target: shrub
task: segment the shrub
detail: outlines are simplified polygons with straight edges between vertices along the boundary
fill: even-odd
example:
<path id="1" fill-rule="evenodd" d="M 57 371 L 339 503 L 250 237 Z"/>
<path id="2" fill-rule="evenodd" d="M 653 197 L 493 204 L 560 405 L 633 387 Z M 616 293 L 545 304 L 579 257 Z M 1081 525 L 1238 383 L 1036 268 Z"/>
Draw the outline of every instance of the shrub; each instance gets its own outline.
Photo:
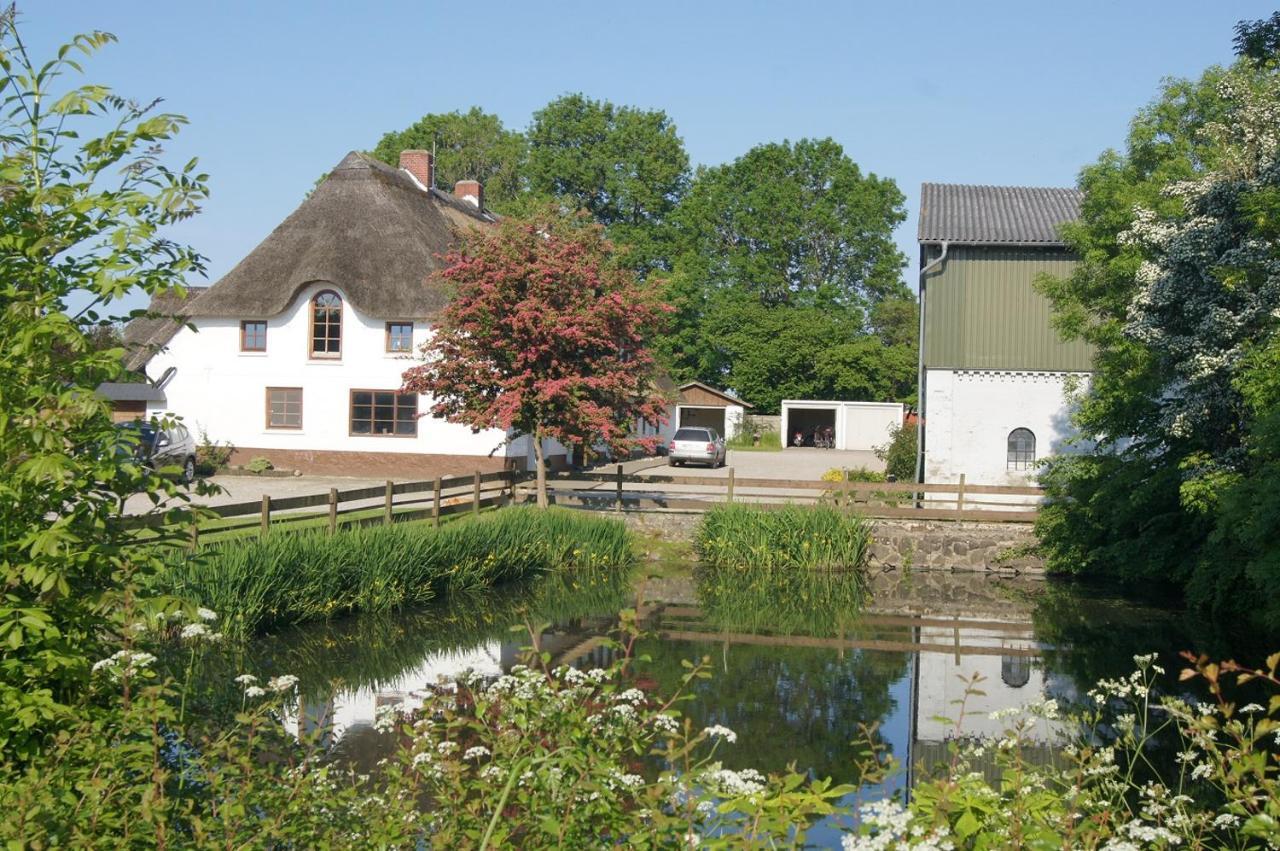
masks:
<path id="1" fill-rule="evenodd" d="M 201 428 L 199 442 L 196 453 L 196 470 L 201 475 L 213 475 L 229 465 L 230 460 L 234 452 L 235 447 L 231 444 L 211 440 L 205 430 Z"/>
<path id="2" fill-rule="evenodd" d="M 821 480 L 825 482 L 884 482 L 886 478 L 885 474 L 862 467 L 852 469 L 844 468 L 833 468 L 823 473 Z"/>
<path id="3" fill-rule="evenodd" d="M 256 474 L 260 474 L 274 469 L 274 465 L 269 459 L 259 456 L 252 459 L 245 465 L 245 469 Z"/>
<path id="4" fill-rule="evenodd" d="M 226 632 L 241 637 L 275 625 L 330 617 L 351 612 L 383 612 L 427 602 L 442 594 L 476 590 L 554 570 L 581 567 L 629 568 L 634 561 L 630 538 L 622 522 L 570 511 L 517 507 L 436 528 L 420 523 L 354 528 L 330 536 L 318 529 L 210 544 L 193 555 L 174 553 L 156 582 L 157 588 L 227 614 Z"/>
<path id="5" fill-rule="evenodd" d="M 865 566 L 871 540 L 871 524 L 857 516 L 845 514 L 826 506 L 789 506 L 779 509 L 766 509 L 744 505 L 720 505 L 707 512 L 696 534 L 695 551 L 706 566 L 720 568 L 839 568 L 860 569 Z"/>
<path id="6" fill-rule="evenodd" d="M 914 482 L 917 454 L 917 430 L 915 422 L 909 422 L 901 426 L 891 427 L 889 442 L 874 449 L 876 457 L 885 462 L 886 468 L 885 473 L 894 477 L 897 481 Z"/>

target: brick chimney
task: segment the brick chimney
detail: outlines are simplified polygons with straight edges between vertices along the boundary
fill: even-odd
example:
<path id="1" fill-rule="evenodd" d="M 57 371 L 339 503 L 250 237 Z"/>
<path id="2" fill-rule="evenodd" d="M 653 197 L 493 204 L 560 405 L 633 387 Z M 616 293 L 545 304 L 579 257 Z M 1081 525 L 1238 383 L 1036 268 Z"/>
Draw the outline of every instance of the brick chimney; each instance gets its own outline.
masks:
<path id="1" fill-rule="evenodd" d="M 469 202 L 482 210 L 484 207 L 484 201 L 482 184 L 474 180 L 464 180 L 456 182 L 454 193 L 455 197 Z"/>
<path id="2" fill-rule="evenodd" d="M 399 167 L 407 171 L 423 186 L 428 189 L 433 188 L 434 184 L 434 160 L 432 152 L 424 150 L 402 150 L 399 157 Z"/>

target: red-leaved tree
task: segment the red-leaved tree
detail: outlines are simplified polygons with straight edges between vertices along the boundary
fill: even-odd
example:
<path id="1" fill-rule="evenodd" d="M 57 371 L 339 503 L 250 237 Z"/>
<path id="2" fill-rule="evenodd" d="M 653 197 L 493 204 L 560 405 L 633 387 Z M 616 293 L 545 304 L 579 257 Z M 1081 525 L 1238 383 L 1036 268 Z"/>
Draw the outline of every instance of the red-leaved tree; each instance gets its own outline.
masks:
<path id="1" fill-rule="evenodd" d="M 553 438 L 568 448 L 604 444 L 618 453 L 655 443 L 657 438 L 637 438 L 634 427 L 639 419 L 654 425 L 665 420 L 665 402 L 653 383 L 655 364 L 650 344 L 670 309 L 660 301 L 655 283 L 642 283 L 617 263 L 618 256 L 600 227 L 577 217 L 566 218 L 549 209 L 523 220 L 509 219 L 494 227 L 465 234 L 440 274 L 456 288 L 451 300 L 435 321 L 432 338 L 421 349 L 421 363 L 404 372 L 402 390 L 431 396 L 431 413 L 476 429 L 507 429 L 511 439 L 526 434 L 533 440 L 536 461 L 538 506 L 547 506 L 544 439 Z"/>

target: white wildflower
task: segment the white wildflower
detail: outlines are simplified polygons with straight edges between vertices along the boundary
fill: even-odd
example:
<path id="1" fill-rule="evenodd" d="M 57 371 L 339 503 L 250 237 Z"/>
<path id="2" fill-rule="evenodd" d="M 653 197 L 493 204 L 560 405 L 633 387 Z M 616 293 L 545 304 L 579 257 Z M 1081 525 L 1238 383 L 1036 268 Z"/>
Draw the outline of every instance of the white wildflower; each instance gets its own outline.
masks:
<path id="1" fill-rule="evenodd" d="M 250 685 L 245 689 L 244 694 L 246 698 L 252 699 L 261 697 L 266 694 L 265 689 L 255 685 Z"/>
<path id="2" fill-rule="evenodd" d="M 1240 709 L 1240 712 L 1250 714 L 1264 711 L 1264 707 L 1256 703 L 1249 703 Z"/>
<path id="3" fill-rule="evenodd" d="M 457 750 L 459 746 L 456 742 L 446 740 L 437 744 L 436 749 L 442 755 L 447 755 Z"/>
<path id="4" fill-rule="evenodd" d="M 1227 813 L 1223 813 L 1214 818 L 1213 825 L 1215 828 L 1222 829 L 1233 828 L 1239 825 L 1240 821 L 1239 817 L 1233 814 Z"/>
<path id="5" fill-rule="evenodd" d="M 268 688 L 273 691 L 278 693 L 287 691 L 293 689 L 298 682 L 298 677 L 290 674 L 273 677 L 268 681 Z"/>
<path id="6" fill-rule="evenodd" d="M 463 759 L 467 761 L 474 760 L 478 760 L 491 755 L 490 751 L 486 746 L 477 745 L 467 749 L 463 755 Z"/>
<path id="7" fill-rule="evenodd" d="M 209 631 L 207 627 L 201 623 L 194 623 L 184 626 L 181 631 L 180 636 L 183 640 L 188 640 L 201 638 L 207 635 Z"/>
<path id="8" fill-rule="evenodd" d="M 218 617 L 217 613 L 205 607 L 201 607 L 197 609 L 197 616 L 202 620 L 208 622 L 216 621 Z"/>
<path id="9" fill-rule="evenodd" d="M 716 738 L 723 739 L 731 744 L 736 742 L 737 735 L 733 730 L 721 725 L 714 725 L 704 729 L 704 734 L 709 738 Z"/>
<path id="10" fill-rule="evenodd" d="M 1213 767 L 1207 763 L 1201 763 L 1193 768 L 1191 774 L 1192 779 L 1203 779 L 1211 776 L 1213 772 Z"/>
<path id="11" fill-rule="evenodd" d="M 679 732 L 679 724 L 673 717 L 664 714 L 660 714 L 653 717 L 653 725 L 658 732 L 667 735 L 673 735 Z"/>
<path id="12" fill-rule="evenodd" d="M 248 686 L 257 683 L 257 677 L 251 674 L 245 673 L 234 678 L 234 682 L 241 685 Z"/>

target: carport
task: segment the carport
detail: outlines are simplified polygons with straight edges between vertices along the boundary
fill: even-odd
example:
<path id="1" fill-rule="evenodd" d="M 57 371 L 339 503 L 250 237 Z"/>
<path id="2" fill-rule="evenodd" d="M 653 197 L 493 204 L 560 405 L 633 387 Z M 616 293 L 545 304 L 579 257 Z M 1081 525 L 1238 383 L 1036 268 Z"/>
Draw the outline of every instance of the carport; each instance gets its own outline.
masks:
<path id="1" fill-rule="evenodd" d="M 722 407 L 703 407 L 681 406 L 679 410 L 679 427 L 707 427 L 715 429 L 719 435 L 725 435 L 725 423 L 726 409 Z"/>
<path id="2" fill-rule="evenodd" d="M 813 447 L 816 430 L 822 428 L 832 428 L 836 450 L 871 450 L 888 442 L 891 428 L 902 424 L 906 408 L 899 403 L 859 402 L 816 400 L 783 400 L 781 404 L 781 427 L 786 447 L 792 447 L 796 432 L 803 432 L 805 446 Z"/>

